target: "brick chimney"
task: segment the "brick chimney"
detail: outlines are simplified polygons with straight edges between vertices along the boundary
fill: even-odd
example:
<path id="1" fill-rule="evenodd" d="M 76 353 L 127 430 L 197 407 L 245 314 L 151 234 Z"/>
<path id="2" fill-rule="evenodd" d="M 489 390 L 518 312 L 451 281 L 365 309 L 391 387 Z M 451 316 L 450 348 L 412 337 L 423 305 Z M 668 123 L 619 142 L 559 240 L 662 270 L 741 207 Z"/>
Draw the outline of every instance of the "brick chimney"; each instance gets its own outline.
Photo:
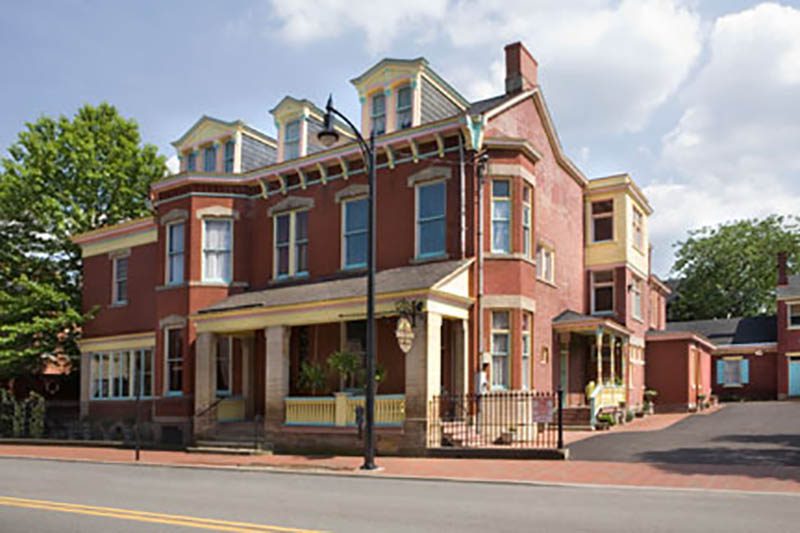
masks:
<path id="1" fill-rule="evenodd" d="M 787 257 L 787 252 L 778 252 L 777 257 L 778 283 L 779 286 L 788 284 Z"/>
<path id="2" fill-rule="evenodd" d="M 505 82 L 506 94 L 513 94 L 528 90 L 538 85 L 537 76 L 538 63 L 521 42 L 516 42 L 505 46 L 505 52 L 506 74 Z"/>

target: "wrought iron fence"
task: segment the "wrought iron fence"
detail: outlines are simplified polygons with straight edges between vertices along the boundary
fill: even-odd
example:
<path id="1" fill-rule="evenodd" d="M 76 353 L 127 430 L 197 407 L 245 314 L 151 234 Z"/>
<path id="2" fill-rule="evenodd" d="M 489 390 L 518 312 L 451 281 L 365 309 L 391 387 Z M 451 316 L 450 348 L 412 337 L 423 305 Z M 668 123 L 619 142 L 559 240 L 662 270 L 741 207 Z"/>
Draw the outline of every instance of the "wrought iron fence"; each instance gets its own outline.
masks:
<path id="1" fill-rule="evenodd" d="M 429 404 L 427 446 L 432 448 L 441 447 L 466 448 L 485 447 L 558 449 L 563 447 L 563 420 L 560 400 L 562 392 L 503 391 L 484 394 L 453 395 L 449 394 L 434 397 Z"/>

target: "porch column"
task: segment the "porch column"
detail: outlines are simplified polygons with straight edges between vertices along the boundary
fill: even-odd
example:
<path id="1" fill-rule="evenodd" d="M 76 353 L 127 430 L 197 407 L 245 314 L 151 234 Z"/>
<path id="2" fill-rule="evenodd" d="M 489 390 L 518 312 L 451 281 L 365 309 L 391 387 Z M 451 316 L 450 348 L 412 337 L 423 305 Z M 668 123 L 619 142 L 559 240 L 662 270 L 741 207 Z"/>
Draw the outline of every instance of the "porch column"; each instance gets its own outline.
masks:
<path id="1" fill-rule="evenodd" d="M 596 333 L 596 341 L 597 363 L 597 385 L 602 385 L 602 359 L 603 337 L 603 333 L 602 329 L 598 329 Z"/>
<path id="2" fill-rule="evenodd" d="M 81 353 L 80 366 L 80 411 L 79 413 L 81 420 L 89 415 L 89 403 L 91 392 L 91 353 Z"/>
<path id="3" fill-rule="evenodd" d="M 242 394 L 245 404 L 245 415 L 246 419 L 251 419 L 254 414 L 255 397 L 254 396 L 254 376 L 253 372 L 254 368 L 254 335 L 249 335 L 240 338 L 241 346 L 241 362 Z"/>
<path id="4" fill-rule="evenodd" d="M 453 321 L 453 356 L 455 360 L 454 387 L 454 394 L 461 395 L 468 394 L 469 390 L 469 335 L 468 324 L 465 319 L 460 321 Z"/>
<path id="5" fill-rule="evenodd" d="M 194 403 L 194 414 L 197 415 L 210 406 L 215 397 L 216 373 L 216 334 L 208 332 L 198 333 L 195 343 L 195 380 Z M 193 422 L 194 433 L 195 437 L 203 435 L 208 428 L 211 418 L 206 416 L 195 416 Z"/>
<path id="6" fill-rule="evenodd" d="M 610 367 L 609 371 L 610 377 L 610 381 L 613 385 L 615 382 L 615 365 L 616 349 L 617 341 L 616 336 L 612 335 L 609 340 L 610 348 Z"/>
<path id="7" fill-rule="evenodd" d="M 630 379 L 628 374 L 629 370 L 629 366 L 628 361 L 630 349 L 629 341 L 626 339 L 622 339 L 621 367 L 622 365 L 621 373 L 623 381 L 623 385 L 625 392 L 626 404 L 630 405 L 629 390 Z"/>
<path id="8" fill-rule="evenodd" d="M 569 405 L 568 398 L 570 390 L 569 383 L 569 357 L 570 337 L 570 333 L 561 333 L 559 337 L 560 356 L 559 363 L 559 388 L 563 389 L 562 400 L 562 407 L 566 407 Z"/>
<path id="9" fill-rule="evenodd" d="M 289 328 L 284 326 L 271 326 L 264 330 L 265 335 L 266 353 L 265 422 L 268 432 L 279 431 L 284 421 L 284 399 L 289 393 Z"/>
<path id="10" fill-rule="evenodd" d="M 428 421 L 428 409 L 431 398 L 440 392 L 441 378 L 441 337 L 442 315 L 430 312 L 417 319 L 417 324 L 415 328 L 415 338 L 412 348 L 406 356 L 405 377 L 405 393 L 406 417 L 404 425 L 405 445 L 411 450 L 421 451 L 426 448 Z"/>

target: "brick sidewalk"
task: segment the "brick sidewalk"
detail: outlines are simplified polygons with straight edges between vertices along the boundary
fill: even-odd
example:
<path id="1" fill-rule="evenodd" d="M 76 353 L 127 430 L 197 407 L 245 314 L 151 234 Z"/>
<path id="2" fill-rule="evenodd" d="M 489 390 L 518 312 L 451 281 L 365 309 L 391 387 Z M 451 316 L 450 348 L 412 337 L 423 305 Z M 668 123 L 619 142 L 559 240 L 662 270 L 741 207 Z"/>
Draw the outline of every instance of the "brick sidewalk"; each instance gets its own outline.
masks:
<path id="1" fill-rule="evenodd" d="M 577 484 L 699 489 L 708 490 L 733 490 L 800 493 L 800 467 L 774 466 L 677 465 L 567 461 L 378 457 L 378 463 L 383 470 L 372 473 L 360 473 L 361 458 L 340 456 L 318 457 L 286 455 L 238 456 L 210 454 L 193 454 L 176 451 L 143 451 L 141 458 L 143 464 L 169 466 L 273 468 L 303 470 L 356 475 L 504 482 L 526 482 L 548 484 Z M 66 446 L 0 445 L 0 457 L 19 457 L 121 463 L 133 463 L 133 450 Z"/>

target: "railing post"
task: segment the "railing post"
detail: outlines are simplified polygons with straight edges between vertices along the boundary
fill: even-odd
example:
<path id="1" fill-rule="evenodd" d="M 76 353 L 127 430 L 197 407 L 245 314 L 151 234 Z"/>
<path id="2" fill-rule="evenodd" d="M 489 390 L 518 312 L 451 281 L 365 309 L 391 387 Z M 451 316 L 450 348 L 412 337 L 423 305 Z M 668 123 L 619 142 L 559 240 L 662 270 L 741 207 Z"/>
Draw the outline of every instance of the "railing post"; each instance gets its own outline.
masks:
<path id="1" fill-rule="evenodd" d="M 557 392 L 558 400 L 557 416 L 558 422 L 558 441 L 557 445 L 558 449 L 564 449 L 563 422 L 563 408 L 562 403 L 563 393 L 563 389 L 559 387 Z"/>

